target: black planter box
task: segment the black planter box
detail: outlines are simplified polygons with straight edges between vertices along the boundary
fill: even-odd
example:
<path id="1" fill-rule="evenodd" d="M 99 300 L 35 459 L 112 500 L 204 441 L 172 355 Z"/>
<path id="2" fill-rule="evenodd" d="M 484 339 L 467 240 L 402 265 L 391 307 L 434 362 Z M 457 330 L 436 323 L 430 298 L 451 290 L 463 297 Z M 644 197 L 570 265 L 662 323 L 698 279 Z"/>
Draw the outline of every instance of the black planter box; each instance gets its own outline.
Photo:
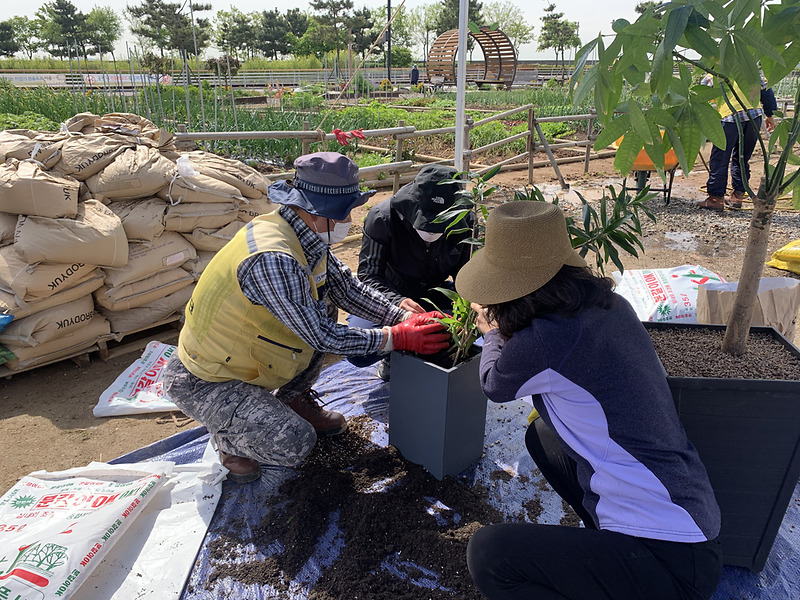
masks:
<path id="1" fill-rule="evenodd" d="M 756 572 L 763 569 L 800 475 L 800 381 L 673 377 L 667 376 L 680 419 L 690 441 L 694 444 L 706 468 L 722 514 L 721 542 L 724 564 L 745 567 Z M 769 333 L 795 356 L 800 357 L 800 351 L 773 327 L 752 327 L 750 333 Z M 723 325 L 707 325 L 652 323 L 643 323 L 647 329 L 693 328 L 725 329 Z"/>
<path id="2" fill-rule="evenodd" d="M 455 476 L 481 457 L 483 452 L 487 399 L 481 389 L 479 377 L 480 354 L 453 368 L 445 369 L 411 354 L 392 352 L 389 410 L 389 443 L 397 448 L 407 460 L 422 465 L 439 480 L 448 475 Z"/>

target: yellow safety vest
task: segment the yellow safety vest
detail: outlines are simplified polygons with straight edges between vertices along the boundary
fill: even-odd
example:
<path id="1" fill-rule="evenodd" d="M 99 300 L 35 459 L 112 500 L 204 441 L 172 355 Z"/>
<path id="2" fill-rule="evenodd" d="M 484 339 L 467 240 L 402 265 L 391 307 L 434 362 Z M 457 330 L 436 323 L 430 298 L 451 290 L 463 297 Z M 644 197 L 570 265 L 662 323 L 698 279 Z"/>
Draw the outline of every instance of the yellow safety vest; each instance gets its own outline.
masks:
<path id="1" fill-rule="evenodd" d="M 277 389 L 308 367 L 313 353 L 311 348 L 263 306 L 253 304 L 243 293 L 237 279 L 238 266 L 247 258 L 265 252 L 283 252 L 293 257 L 306 271 L 314 300 L 319 298 L 318 289 L 326 280 L 327 262 L 326 257 L 311 271 L 296 232 L 276 211 L 255 218 L 218 252 L 201 276 L 185 311 L 186 321 L 180 335 L 178 349 L 181 361 L 191 373 L 204 380 L 213 382 L 239 380 L 270 389 Z"/>
<path id="2" fill-rule="evenodd" d="M 737 112 L 747 109 L 754 109 L 760 107 L 760 97 L 757 96 L 756 102 L 751 102 L 745 93 L 741 89 L 737 83 L 734 83 L 734 88 L 736 95 L 743 99 L 746 107 L 743 108 L 734 95 L 728 92 L 728 98 L 730 102 L 735 108 Z M 716 100 L 716 102 L 721 119 L 734 113 L 722 97 L 721 97 Z"/>

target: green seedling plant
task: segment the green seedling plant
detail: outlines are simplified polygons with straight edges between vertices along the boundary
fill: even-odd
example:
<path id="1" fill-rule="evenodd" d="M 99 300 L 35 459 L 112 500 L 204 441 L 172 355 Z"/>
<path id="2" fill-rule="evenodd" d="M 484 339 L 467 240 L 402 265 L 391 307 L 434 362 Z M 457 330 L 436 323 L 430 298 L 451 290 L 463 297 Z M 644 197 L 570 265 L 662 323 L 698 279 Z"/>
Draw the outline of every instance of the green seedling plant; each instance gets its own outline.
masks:
<path id="1" fill-rule="evenodd" d="M 641 240 L 643 215 L 655 223 L 655 218 L 647 203 L 656 196 L 646 186 L 633 197 L 624 185 L 618 193 L 613 186 L 608 186 L 610 195 L 603 194 L 598 210 L 591 206 L 582 195 L 577 194 L 582 203 L 582 214 L 580 219 L 570 216 L 566 217 L 567 228 L 573 248 L 584 258 L 592 251 L 598 271 L 605 274 L 605 268 L 610 261 L 621 271 L 625 270 L 620 255 L 620 249 L 636 258 L 644 248 Z M 499 172 L 499 165 L 482 175 L 474 173 L 456 173 L 451 180 L 442 181 L 439 185 L 470 184 L 469 189 L 456 191 L 457 198 L 452 206 L 439 214 L 433 222 L 447 222 L 446 235 L 472 233 L 460 243 L 471 244 L 473 252 L 485 243 L 485 224 L 489 211 L 485 203 L 487 198 L 498 191 L 509 201 L 504 192 L 489 181 Z M 452 339 L 451 348 L 447 354 L 453 358 L 453 367 L 466 357 L 479 333 L 475 321 L 477 315 L 468 302 L 455 292 L 445 288 L 434 288 L 453 302 L 452 315 L 439 320 L 446 328 Z M 538 187 L 515 191 L 513 201 L 548 201 Z M 471 226 L 467 222 L 471 214 L 473 218 Z M 559 201 L 557 196 L 552 202 L 557 205 Z"/>

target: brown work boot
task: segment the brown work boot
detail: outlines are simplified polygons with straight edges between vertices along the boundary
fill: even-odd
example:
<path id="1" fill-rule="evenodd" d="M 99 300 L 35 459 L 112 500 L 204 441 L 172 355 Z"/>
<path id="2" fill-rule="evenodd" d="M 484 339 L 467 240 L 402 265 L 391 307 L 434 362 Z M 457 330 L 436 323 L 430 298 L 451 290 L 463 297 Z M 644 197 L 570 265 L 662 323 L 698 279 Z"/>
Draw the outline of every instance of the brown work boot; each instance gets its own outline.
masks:
<path id="1" fill-rule="evenodd" d="M 712 196 L 710 195 L 704 200 L 696 202 L 696 206 L 700 208 L 719 212 L 724 211 L 725 205 L 723 198 Z"/>
<path id="2" fill-rule="evenodd" d="M 343 433 L 347 428 L 347 423 L 345 418 L 341 413 L 324 410 L 320 404 L 321 400 L 319 394 L 314 390 L 310 388 L 287 404 L 287 405 L 302 418 L 312 424 L 317 434 L 328 435 L 337 435 Z"/>
<path id="3" fill-rule="evenodd" d="M 742 201 L 744 198 L 744 192 L 742 191 L 734 190 L 728 198 L 724 200 L 725 205 L 735 209 L 738 209 L 742 207 Z"/>
<path id="4" fill-rule="evenodd" d="M 219 453 L 223 467 L 230 470 L 226 478 L 237 483 L 246 483 L 257 480 L 261 476 L 261 471 L 259 462 L 253 459 L 248 458 L 225 453 L 220 450 Z"/>

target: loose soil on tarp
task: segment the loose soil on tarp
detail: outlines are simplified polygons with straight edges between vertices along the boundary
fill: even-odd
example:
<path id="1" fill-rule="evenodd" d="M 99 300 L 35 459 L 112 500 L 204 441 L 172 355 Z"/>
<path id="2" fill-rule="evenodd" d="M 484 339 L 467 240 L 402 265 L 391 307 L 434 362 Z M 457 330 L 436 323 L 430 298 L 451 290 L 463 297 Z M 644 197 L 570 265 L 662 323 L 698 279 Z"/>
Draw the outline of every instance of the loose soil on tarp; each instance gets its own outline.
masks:
<path id="1" fill-rule="evenodd" d="M 215 568 L 208 580 L 207 589 L 211 589 L 218 578 L 229 577 L 247 584 L 269 584 L 289 596 L 287 583 L 297 575 L 315 551 L 319 538 L 328 531 L 332 514 L 338 513 L 338 527 L 342 533 L 344 545 L 338 558 L 321 576 L 311 589 L 309 598 L 316 600 L 338 600 L 344 598 L 390 598 L 394 600 L 445 599 L 479 600 L 483 597 L 473 585 L 466 563 L 466 546 L 471 535 L 482 526 L 503 521 L 500 514 L 486 503 L 486 491 L 481 487 L 469 487 L 448 476 L 439 482 L 422 467 L 405 461 L 393 447 L 378 447 L 368 440 L 372 422 L 365 416 L 350 420 L 346 434 L 332 438 L 321 438 L 295 478 L 283 483 L 278 494 L 289 501 L 263 518 L 253 539 L 238 539 L 235 530 L 212 541 L 210 559 Z M 232 564 L 232 559 L 240 555 L 239 547 L 251 542 L 262 550 L 276 540 L 282 543 L 284 552 L 262 560 Z M 435 585 L 445 589 L 421 589 L 380 566 L 388 560 L 408 578 L 433 580 L 430 572 L 438 574 Z"/>

